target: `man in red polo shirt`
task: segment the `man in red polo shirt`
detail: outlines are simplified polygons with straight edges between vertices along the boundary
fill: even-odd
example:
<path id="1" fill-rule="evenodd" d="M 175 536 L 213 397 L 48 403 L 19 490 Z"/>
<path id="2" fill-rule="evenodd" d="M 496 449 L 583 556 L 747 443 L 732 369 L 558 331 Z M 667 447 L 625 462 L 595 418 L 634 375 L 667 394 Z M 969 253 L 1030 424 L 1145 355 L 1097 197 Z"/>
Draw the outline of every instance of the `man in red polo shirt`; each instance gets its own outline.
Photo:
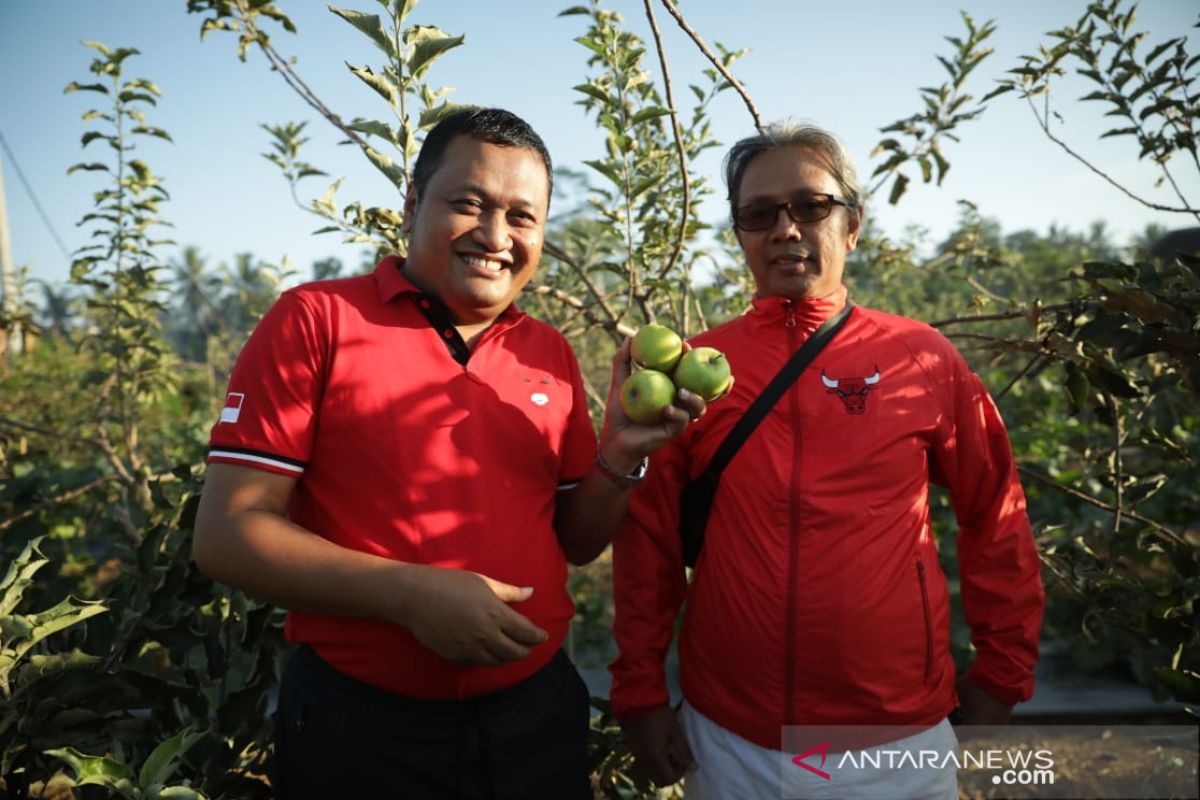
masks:
<path id="1" fill-rule="evenodd" d="M 684 393 L 658 425 L 633 425 L 622 413 L 612 387 L 598 447 L 575 356 L 558 331 L 519 312 L 512 302 L 538 266 L 551 191 L 551 162 L 542 140 L 520 118 L 498 109 L 475 109 L 450 116 L 430 132 L 417 159 L 405 206 L 408 258 L 386 257 L 370 275 L 308 284 L 286 292 L 264 317 L 240 355 L 219 420 L 212 429 L 208 476 L 196 524 L 195 559 L 206 575 L 288 608 L 287 637 L 301 646 L 283 675 L 277 715 L 275 789 L 279 798 L 384 796 L 411 798 L 591 798 L 585 761 L 589 694 L 560 648 L 574 610 L 565 588 L 567 562 L 586 564 L 607 546 L 625 510 L 628 490 L 645 473 L 647 456 L 705 411 L 702 400 Z M 613 388 L 628 374 L 628 344 L 614 358 Z"/>

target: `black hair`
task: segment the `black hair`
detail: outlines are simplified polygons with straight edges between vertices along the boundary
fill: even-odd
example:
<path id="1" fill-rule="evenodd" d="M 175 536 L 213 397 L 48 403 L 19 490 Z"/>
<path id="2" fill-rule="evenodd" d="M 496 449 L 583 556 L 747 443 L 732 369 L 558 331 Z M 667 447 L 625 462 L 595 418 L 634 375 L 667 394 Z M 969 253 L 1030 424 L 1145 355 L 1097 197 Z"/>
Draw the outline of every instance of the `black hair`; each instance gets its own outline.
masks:
<path id="1" fill-rule="evenodd" d="M 437 123 L 425 138 L 413 169 L 413 182 L 418 200 L 434 174 L 441 166 L 446 149 L 455 137 L 462 135 L 494 145 L 516 147 L 532 150 L 540 156 L 546 170 L 549 190 L 548 195 L 553 191 L 553 171 L 551 157 L 542 139 L 523 119 L 505 109 L 469 107 L 450 114 Z"/>

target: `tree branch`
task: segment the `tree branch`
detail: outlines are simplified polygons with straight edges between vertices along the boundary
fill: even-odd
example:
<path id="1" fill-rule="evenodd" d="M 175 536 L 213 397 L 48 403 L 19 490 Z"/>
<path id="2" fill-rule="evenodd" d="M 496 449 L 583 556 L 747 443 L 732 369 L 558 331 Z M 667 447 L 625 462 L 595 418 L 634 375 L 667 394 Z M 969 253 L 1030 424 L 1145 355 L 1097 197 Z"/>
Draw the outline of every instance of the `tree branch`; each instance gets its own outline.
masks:
<path id="1" fill-rule="evenodd" d="M 100 441 L 76 436 L 5 417 L 0 417 L 0 426 L 5 426 L 34 433 L 51 438 L 59 439 L 69 442 L 99 447 Z"/>
<path id="2" fill-rule="evenodd" d="M 664 6 L 674 18 L 679 26 L 692 40 L 705 56 L 725 79 L 740 95 L 753 119 L 757 130 L 762 131 L 763 125 L 760 115 L 753 101 L 743 86 L 725 67 L 715 55 L 707 46 L 699 35 L 688 23 L 671 0 L 661 0 Z"/>
<path id="3" fill-rule="evenodd" d="M 1200 218 L 1200 211 L 1187 207 L 1172 207 L 1154 203 L 1140 197 L 1116 181 L 1075 151 L 1050 131 L 1048 120 L 1038 113 L 1036 106 L 1029 94 L 1025 92 L 1025 98 L 1045 135 L 1068 154 L 1111 185 L 1135 201 L 1151 209 L 1175 213 L 1190 213 Z"/>
<path id="4" fill-rule="evenodd" d="M 683 194 L 681 216 L 677 232 L 677 237 L 670 256 L 658 275 L 659 279 L 664 279 L 674 266 L 684 247 L 691 204 L 691 191 L 687 157 L 682 138 L 666 54 L 663 45 L 660 31 L 653 11 L 652 0 L 644 0 L 644 5 L 654 38 L 663 76 L 664 88 L 679 163 Z M 686 296 L 683 307 L 686 308 Z"/>
<path id="5" fill-rule="evenodd" d="M 543 244 L 543 251 L 571 268 L 579 277 L 592 296 L 595 302 L 605 314 L 606 320 L 597 319 L 592 310 L 581 301 L 558 289 L 538 284 L 528 284 L 526 290 L 546 293 L 575 307 L 585 311 L 590 321 L 613 334 L 618 344 L 622 338 L 633 334 L 633 329 L 621 321 L 609 305 L 591 277 L 581 265 L 561 248 L 548 241 Z"/>
<path id="6" fill-rule="evenodd" d="M 958 324 L 966 324 L 984 321 L 991 321 L 1008 320 L 1027 317 L 1031 309 L 1025 308 L 1014 311 L 983 315 L 957 316 L 928 323 L 931 327 L 940 328 Z M 1038 307 L 1039 313 L 1070 310 L 1076 306 L 1072 303 L 1061 303 Z"/>
<path id="7" fill-rule="evenodd" d="M 993 399 L 997 401 L 1010 391 L 1015 384 L 1041 362 L 1043 362 L 1049 357 L 1043 354 L 1037 354 L 1014 376 L 1002 390 L 993 396 Z"/>
<path id="8" fill-rule="evenodd" d="M 310 107 L 345 134 L 353 143 L 365 150 L 370 145 L 354 131 L 346 127 L 339 116 L 328 108 L 302 79 L 283 56 L 271 45 L 266 37 L 261 35 L 248 13 L 244 0 L 238 0 L 237 4 L 242 16 L 242 21 L 248 32 L 254 34 L 254 38 L 272 68 L 279 73 L 284 80 Z"/>
<path id="9" fill-rule="evenodd" d="M 1107 503 L 1024 467 L 1018 466 L 1018 472 L 1024 477 L 1030 478 L 1040 483 L 1056 489 L 1074 498 L 1103 510 L 1116 513 L 1119 509 Z M 1161 533 L 1177 545 L 1189 547 L 1195 547 L 1179 534 L 1150 519 L 1131 511 L 1125 510 L 1123 514 L 1124 519 L 1136 521 Z"/>
<path id="10" fill-rule="evenodd" d="M 120 480 L 115 476 L 107 475 L 95 479 L 88 483 L 59 493 L 16 514 L 0 521 L 0 531 L 7 529 L 16 523 L 33 516 L 40 511 L 59 503 L 73 499 L 103 484 Z"/>

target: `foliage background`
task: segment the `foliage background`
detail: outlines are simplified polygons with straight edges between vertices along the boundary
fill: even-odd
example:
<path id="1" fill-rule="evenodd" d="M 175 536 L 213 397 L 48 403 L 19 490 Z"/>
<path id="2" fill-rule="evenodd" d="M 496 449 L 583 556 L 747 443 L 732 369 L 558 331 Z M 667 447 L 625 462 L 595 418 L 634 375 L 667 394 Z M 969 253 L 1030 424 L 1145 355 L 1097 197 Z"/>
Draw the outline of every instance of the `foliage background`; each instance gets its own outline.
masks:
<path id="1" fill-rule="evenodd" d="M 55 788 L 135 798 L 267 796 L 267 708 L 283 657 L 279 613 L 205 579 L 190 566 L 188 540 L 202 478 L 203 447 L 237 348 L 294 269 L 246 254 L 214 267 L 196 247 L 167 258 L 168 193 L 142 155 L 146 141 L 172 138 L 153 123 L 159 88 L 136 75 L 137 52 L 95 44 L 91 72 L 73 85 L 89 123 L 81 143 L 93 208 L 83 220 L 95 243 L 76 254 L 70 291 L 47 286 L 4 313 L 5 331 L 30 346 L 6 359 L 0 378 L 0 551 L 9 570 L 0 587 L 0 776 L 10 797 Z M 1117 671 L 1190 704 L 1200 699 L 1197 648 L 1197 396 L 1200 392 L 1200 262 L 1191 257 L 1149 258 L 1160 229 L 1117 243 L 1100 222 L 1089 231 L 1006 231 L 964 202 L 950 236 L 932 242 L 919 230 L 892 239 L 871 228 L 847 271 L 857 301 L 935 323 L 958 343 L 1000 401 L 1023 472 L 1052 599 L 1046 635 L 1067 642 L 1079 669 Z M 709 108 L 719 94 L 741 92 L 733 76 L 743 51 L 712 45 L 712 63 L 697 73 L 662 80 L 655 36 L 640 37 L 612 10 L 595 3 L 566 10 L 580 44 L 579 104 L 605 140 L 585 175 L 561 175 L 574 202 L 555 219 L 541 273 L 522 304 L 562 328 L 578 349 L 597 409 L 611 351 L 624 334 L 655 319 L 691 333 L 741 312 L 751 290 L 727 230 L 713 230 L 697 210 L 718 188 L 694 163 L 714 142 Z M 382 1 L 365 13 L 331 8 L 363 38 L 347 67 L 380 100 L 376 119 L 346 118 L 309 93 L 310 120 L 266 125 L 267 155 L 318 229 L 374 252 L 403 251 L 398 211 L 416 141 L 449 106 L 434 63 L 461 44 L 454 32 L 410 24 L 411 3 Z M 994 92 L 1027 97 L 1051 119 L 1045 86 L 1066 69 L 1084 71 L 1143 170 L 1197 172 L 1194 87 L 1197 60 L 1180 40 L 1138 40 L 1125 3 L 1087 6 L 1076 25 L 1048 35 Z M 939 55 L 946 82 L 914 92 L 918 112 L 882 128 L 872 178 L 877 203 L 902 202 L 909 185 L 938 184 L 953 161 L 953 140 L 994 101 L 968 79 L 987 53 L 991 27 L 964 16 L 961 30 Z M 258 0 L 188 0 L 215 45 L 263 53 L 298 95 L 306 85 L 286 56 L 285 11 Z M 395 189 L 395 203 L 377 206 L 345 198 L 303 149 L 309 126 L 331 123 Z M 611 609 L 605 560 L 571 577 L 579 609 L 571 645 L 580 660 L 604 658 Z M 607 714 L 598 716 L 593 739 L 598 793 L 632 797 L 647 791 Z M 941 496 L 937 521 L 947 567 L 953 571 L 952 515 Z M 345 274 L 370 266 L 315 262 L 314 278 Z M 955 630 L 960 660 L 971 658 L 962 626 Z M 1182 196 L 1183 219 L 1199 219 L 1193 202 Z M 665 25 L 674 6 L 664 1 L 655 13 Z"/>

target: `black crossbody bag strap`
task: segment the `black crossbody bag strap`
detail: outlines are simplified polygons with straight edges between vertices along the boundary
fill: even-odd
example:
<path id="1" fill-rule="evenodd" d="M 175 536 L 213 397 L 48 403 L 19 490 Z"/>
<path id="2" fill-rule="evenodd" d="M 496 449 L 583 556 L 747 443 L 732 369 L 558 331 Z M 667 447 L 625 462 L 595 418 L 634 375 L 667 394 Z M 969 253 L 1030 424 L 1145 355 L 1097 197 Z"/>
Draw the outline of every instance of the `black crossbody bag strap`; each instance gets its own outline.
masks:
<path id="1" fill-rule="evenodd" d="M 680 532 L 685 565 L 694 566 L 702 548 L 711 506 L 723 471 L 755 428 L 806 368 L 843 326 L 849 317 L 853 306 L 848 301 L 842 310 L 819 326 L 754 401 L 722 442 L 706 469 L 693 481 L 685 486 L 680 496 Z"/>

